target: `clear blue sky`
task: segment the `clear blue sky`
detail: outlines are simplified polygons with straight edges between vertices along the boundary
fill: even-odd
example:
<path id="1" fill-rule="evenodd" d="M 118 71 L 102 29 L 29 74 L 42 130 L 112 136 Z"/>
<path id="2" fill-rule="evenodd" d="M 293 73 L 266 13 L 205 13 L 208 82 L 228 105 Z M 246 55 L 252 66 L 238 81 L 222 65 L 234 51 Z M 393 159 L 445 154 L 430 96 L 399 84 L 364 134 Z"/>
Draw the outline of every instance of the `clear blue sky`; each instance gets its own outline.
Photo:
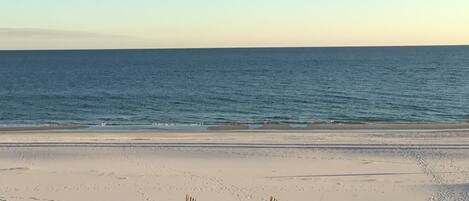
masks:
<path id="1" fill-rule="evenodd" d="M 420 45 L 443 44 L 469 44 L 469 0 L 463 0 L 0 0 L 0 49 L 51 49 L 74 48 L 116 48 L 221 47 L 272 46 L 339 46 L 362 45 Z"/>

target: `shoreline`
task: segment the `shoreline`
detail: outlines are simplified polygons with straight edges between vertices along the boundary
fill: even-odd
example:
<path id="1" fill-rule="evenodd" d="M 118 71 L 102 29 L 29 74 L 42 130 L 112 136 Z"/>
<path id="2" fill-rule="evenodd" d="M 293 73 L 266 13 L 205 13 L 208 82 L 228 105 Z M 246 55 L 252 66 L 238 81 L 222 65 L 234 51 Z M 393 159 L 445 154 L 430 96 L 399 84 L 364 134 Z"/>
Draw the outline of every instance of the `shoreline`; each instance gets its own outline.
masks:
<path id="1" fill-rule="evenodd" d="M 261 124 L 232 124 L 210 125 L 202 125 L 189 127 L 184 125 L 171 125 L 166 127 L 162 126 L 144 125 L 119 125 L 101 126 L 73 124 L 67 125 L 51 125 L 27 126 L 23 125 L 19 126 L 8 126 L 0 127 L 0 132 L 12 132 L 35 131 L 74 131 L 97 132 L 167 132 L 204 132 L 227 131 L 244 131 L 248 132 L 267 131 L 320 131 L 327 130 L 336 131 L 373 130 L 460 130 L 469 129 L 469 123 L 465 122 L 463 123 L 321 123 L 299 124 L 275 124 L 271 123 Z"/>

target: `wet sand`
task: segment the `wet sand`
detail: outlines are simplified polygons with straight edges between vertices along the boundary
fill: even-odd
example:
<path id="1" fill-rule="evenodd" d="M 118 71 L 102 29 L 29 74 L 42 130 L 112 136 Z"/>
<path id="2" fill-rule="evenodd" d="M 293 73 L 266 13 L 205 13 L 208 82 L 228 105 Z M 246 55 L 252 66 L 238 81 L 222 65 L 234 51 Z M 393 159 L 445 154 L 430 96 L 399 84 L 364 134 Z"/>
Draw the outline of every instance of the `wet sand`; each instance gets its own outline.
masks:
<path id="1" fill-rule="evenodd" d="M 364 124 L 309 124 L 307 128 L 312 130 L 317 129 L 342 129 L 346 130 L 355 129 L 380 129 L 389 130 L 418 129 L 469 129 L 469 123 L 412 123 L 414 124 L 408 123 L 379 123 L 375 124 L 369 123 Z"/>
<path id="2" fill-rule="evenodd" d="M 398 130 L 413 129 L 417 130 L 434 129 L 469 129 L 469 123 L 358 123 L 354 124 L 350 123 L 310 123 L 312 124 L 298 125 L 294 126 L 286 124 L 264 124 L 251 130 L 315 130 L 359 130 L 363 129 L 370 130 Z M 249 126 L 245 124 L 229 124 L 225 125 L 208 126 L 209 130 L 248 130 Z"/>
<path id="3" fill-rule="evenodd" d="M 325 201 L 402 200 L 416 201 L 423 200 L 469 200 L 469 130 L 378 130 L 283 131 L 258 131 L 154 132 L 112 132 L 46 131 L 0 132 L 0 200 L 18 200 L 126 200 L 183 200 L 188 192 L 200 201 L 221 200 L 233 201 L 266 200 L 271 194 L 279 200 L 321 200 Z"/>
<path id="4" fill-rule="evenodd" d="M 88 128 L 88 126 L 86 125 L 44 125 L 42 126 L 29 126 L 7 127 L 0 127 L 0 132 L 3 131 L 32 131 L 51 130 L 68 130 L 81 129 Z"/>

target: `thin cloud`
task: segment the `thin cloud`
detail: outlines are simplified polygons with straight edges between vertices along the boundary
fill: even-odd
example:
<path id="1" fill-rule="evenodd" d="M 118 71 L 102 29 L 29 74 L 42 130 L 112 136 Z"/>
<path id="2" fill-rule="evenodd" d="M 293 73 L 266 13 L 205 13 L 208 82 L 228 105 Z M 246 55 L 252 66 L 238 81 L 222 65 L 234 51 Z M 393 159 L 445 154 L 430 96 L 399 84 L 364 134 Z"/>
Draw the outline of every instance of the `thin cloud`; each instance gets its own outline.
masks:
<path id="1" fill-rule="evenodd" d="M 0 38 L 33 38 L 56 39 L 86 39 L 109 38 L 121 38 L 126 36 L 110 34 L 97 33 L 89 32 L 78 31 L 64 30 L 50 29 L 28 28 L 0 28 Z"/>

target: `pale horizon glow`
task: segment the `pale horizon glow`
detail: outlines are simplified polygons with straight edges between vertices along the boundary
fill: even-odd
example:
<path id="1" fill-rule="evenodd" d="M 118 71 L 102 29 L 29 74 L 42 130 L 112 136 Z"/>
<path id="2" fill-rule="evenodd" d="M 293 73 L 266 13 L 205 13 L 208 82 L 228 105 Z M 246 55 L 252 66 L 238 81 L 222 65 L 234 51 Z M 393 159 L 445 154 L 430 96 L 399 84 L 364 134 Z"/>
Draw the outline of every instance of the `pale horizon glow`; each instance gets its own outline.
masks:
<path id="1" fill-rule="evenodd" d="M 334 46 L 394 46 L 417 45 L 469 45 L 469 0 L 364 0 L 359 1 L 343 0 L 244 0 L 230 1 L 208 0 L 124 0 L 120 1 L 104 0 L 69 0 L 65 1 L 55 0 L 20 0 L 16 1 L 0 0 L 0 50 L 45 49 L 102 49 L 155 48 L 206 48 L 229 47 L 303 47 Z"/>

